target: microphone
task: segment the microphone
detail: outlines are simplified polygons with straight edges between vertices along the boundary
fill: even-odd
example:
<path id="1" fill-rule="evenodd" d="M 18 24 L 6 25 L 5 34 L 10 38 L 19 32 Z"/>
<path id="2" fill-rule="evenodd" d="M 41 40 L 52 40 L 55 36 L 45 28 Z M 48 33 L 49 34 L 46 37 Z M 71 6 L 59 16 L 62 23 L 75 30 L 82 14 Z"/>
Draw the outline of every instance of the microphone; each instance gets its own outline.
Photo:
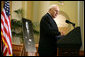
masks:
<path id="1" fill-rule="evenodd" d="M 75 28 L 75 23 L 70 22 L 69 20 L 64 21 L 69 24 L 72 24 Z"/>

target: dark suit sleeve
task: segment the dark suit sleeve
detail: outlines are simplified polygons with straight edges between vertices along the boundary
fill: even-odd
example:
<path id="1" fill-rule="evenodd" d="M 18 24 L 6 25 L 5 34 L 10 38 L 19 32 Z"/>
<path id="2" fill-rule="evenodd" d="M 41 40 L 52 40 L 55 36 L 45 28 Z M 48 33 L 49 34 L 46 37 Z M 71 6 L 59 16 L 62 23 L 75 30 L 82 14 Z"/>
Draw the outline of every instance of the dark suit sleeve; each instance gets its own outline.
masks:
<path id="1" fill-rule="evenodd" d="M 60 31 L 59 33 L 58 28 L 54 28 L 56 27 L 52 26 L 52 22 L 49 21 L 48 17 L 44 17 L 42 21 L 41 20 L 40 28 L 41 26 L 41 31 L 43 31 L 43 34 L 54 36 L 56 36 L 60 35 Z"/>

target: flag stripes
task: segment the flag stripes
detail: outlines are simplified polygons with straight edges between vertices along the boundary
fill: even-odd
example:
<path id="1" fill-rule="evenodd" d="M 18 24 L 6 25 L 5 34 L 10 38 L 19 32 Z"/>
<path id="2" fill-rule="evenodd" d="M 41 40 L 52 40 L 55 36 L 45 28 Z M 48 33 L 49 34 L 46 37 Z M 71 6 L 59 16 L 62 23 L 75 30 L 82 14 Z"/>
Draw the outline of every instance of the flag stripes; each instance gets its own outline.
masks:
<path id="1" fill-rule="evenodd" d="M 1 36 L 3 43 L 2 47 L 3 45 L 3 56 L 8 56 L 12 55 L 12 44 L 11 37 L 12 39 L 11 31 L 11 27 L 10 16 L 9 3 L 10 2 L 6 1 L 3 9 L 1 13 Z"/>

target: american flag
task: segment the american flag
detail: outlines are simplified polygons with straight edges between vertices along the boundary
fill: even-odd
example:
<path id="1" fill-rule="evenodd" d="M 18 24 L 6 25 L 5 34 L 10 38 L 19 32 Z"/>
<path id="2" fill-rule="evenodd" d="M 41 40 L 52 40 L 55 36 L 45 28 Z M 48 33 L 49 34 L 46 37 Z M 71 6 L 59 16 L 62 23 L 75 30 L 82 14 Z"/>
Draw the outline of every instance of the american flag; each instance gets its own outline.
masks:
<path id="1" fill-rule="evenodd" d="M 1 13 L 1 40 L 3 41 L 0 41 L 4 43 L 3 44 L 1 47 L 3 47 L 2 50 L 3 48 L 2 52 L 3 56 L 11 56 L 12 54 L 12 44 L 11 37 L 12 39 L 11 31 L 11 27 L 10 16 L 10 12 L 9 1 L 5 1 L 3 9 Z"/>

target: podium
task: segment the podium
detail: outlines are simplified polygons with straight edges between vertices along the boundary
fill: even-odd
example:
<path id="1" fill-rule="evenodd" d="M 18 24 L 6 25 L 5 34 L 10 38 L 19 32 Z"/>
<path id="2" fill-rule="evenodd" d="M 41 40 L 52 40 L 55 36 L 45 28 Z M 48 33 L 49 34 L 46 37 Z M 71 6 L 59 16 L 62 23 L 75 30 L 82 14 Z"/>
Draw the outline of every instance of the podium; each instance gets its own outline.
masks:
<path id="1" fill-rule="evenodd" d="M 58 40 L 57 41 L 58 55 L 61 56 L 78 56 L 79 55 L 79 51 L 82 44 L 81 41 L 81 34 L 80 27 L 77 27 L 75 28 L 66 35 Z"/>

